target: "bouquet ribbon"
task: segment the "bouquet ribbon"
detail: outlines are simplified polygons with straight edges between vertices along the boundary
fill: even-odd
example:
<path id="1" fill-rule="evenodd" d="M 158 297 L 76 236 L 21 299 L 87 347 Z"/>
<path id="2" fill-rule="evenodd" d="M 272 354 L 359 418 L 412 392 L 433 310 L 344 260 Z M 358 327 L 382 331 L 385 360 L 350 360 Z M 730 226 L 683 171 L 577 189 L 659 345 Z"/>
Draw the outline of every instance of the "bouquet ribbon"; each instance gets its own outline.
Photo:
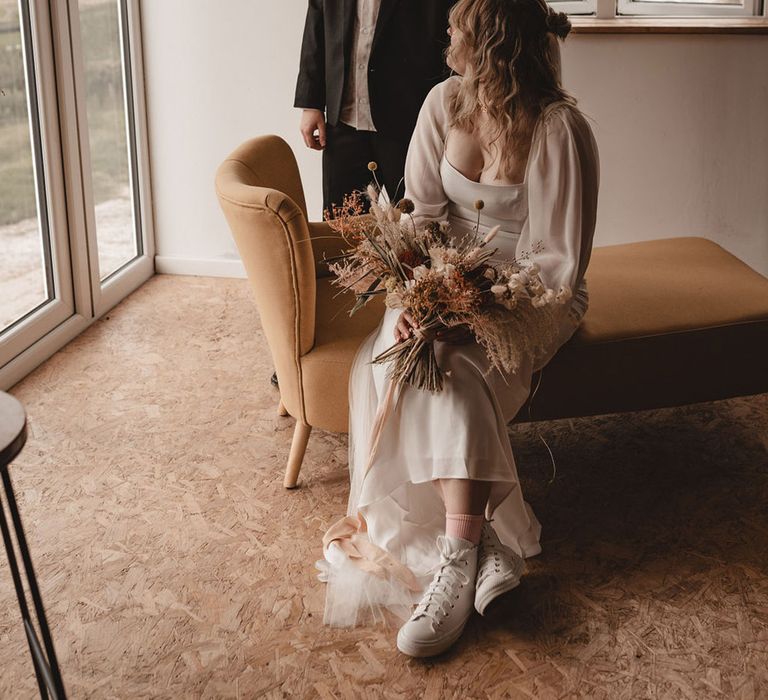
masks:
<path id="1" fill-rule="evenodd" d="M 322 537 L 324 549 L 334 541 L 349 558 L 352 563 L 362 570 L 382 578 L 395 578 L 411 591 L 420 591 L 421 587 L 411 569 L 406 566 L 389 552 L 371 542 L 368 537 L 367 522 L 359 509 L 355 515 L 343 517 L 331 525 Z M 372 429 L 368 461 L 362 479 L 367 475 L 373 463 L 386 418 L 391 411 L 392 404 L 397 385 L 394 381 L 390 380 L 385 397 L 378 410 Z"/>
<path id="2" fill-rule="evenodd" d="M 352 563 L 362 570 L 382 578 L 395 578 L 411 591 L 417 591 L 421 590 L 415 576 L 411 570 L 387 551 L 370 542 L 367 533 L 367 524 L 363 515 L 359 512 L 353 516 L 347 516 L 339 520 L 328 529 L 323 537 L 323 546 L 328 546 L 331 542 L 335 542 L 349 558 Z"/>

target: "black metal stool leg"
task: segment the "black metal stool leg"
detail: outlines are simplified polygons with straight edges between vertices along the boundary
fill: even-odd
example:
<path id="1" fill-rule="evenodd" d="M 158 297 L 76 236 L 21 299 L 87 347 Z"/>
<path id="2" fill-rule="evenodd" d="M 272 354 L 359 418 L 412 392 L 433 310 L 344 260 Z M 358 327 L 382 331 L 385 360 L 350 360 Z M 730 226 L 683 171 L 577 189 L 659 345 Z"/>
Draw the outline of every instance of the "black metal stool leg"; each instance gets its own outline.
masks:
<path id="1" fill-rule="evenodd" d="M 20 574 L 6 518 L 0 501 L 0 524 L 19 603 L 40 689 L 41 697 L 47 698 L 46 685 L 54 700 L 64 700 L 66 696 L 51 635 L 36 578 L 9 474 L 6 469 L 2 469 L 2 478 L 10 512 L 36 613 L 46 653 L 43 653 L 33 627 L 21 582 Z"/>
<path id="2" fill-rule="evenodd" d="M 35 660 L 36 655 L 32 640 L 27 630 L 28 622 L 30 618 L 27 604 L 21 581 L 18 565 L 1 498 L 0 500 L 0 528 L 8 558 L 10 568 L 13 582 L 22 616 L 23 621 L 31 654 L 33 658 L 33 664 L 36 675 L 41 697 L 47 698 L 46 686 L 44 678 Z"/>

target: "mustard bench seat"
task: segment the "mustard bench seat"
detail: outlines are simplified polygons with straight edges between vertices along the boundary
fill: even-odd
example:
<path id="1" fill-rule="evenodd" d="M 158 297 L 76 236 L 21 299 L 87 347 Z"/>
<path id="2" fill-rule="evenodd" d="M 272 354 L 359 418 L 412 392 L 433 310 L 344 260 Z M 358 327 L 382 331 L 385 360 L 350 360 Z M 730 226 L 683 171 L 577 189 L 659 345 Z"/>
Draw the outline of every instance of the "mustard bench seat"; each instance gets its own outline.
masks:
<path id="1" fill-rule="evenodd" d="M 542 370 L 539 388 L 519 411 L 513 422 L 574 417 L 659 408 L 768 392 L 768 280 L 716 243 L 701 237 L 682 237 L 594 247 L 586 276 L 591 301 L 580 328 Z M 282 412 L 297 418 L 284 481 L 286 488 L 295 487 L 312 426 L 340 433 L 348 429 L 348 381 L 351 362 L 361 341 L 378 323 L 384 310 L 380 296 L 351 318 L 342 307 L 349 308 L 352 296 L 340 297 L 322 260 L 340 247 L 327 223 L 309 223 L 298 167 L 290 147 L 277 136 L 263 136 L 244 143 L 227 158 L 216 173 L 216 189 L 250 281 L 279 382 Z"/>

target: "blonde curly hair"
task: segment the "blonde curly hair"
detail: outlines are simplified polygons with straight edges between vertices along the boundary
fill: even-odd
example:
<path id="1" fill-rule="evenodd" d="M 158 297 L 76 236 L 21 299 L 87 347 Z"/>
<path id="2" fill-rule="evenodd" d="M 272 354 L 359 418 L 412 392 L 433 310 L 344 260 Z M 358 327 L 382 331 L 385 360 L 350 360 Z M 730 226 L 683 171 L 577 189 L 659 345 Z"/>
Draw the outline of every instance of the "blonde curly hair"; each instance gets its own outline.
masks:
<path id="1" fill-rule="evenodd" d="M 572 26 L 566 14 L 552 10 L 545 0 L 459 0 L 450 11 L 450 24 L 461 32 L 461 38 L 453 53 L 467 65 L 460 87 L 451 98 L 452 125 L 471 132 L 481 111 L 486 112 L 496 127 L 492 144 L 500 140 L 501 155 L 499 172 L 511 178 L 515 162 L 524 159 L 539 115 L 549 104 L 561 101 L 575 108 L 578 101 L 561 87 L 559 76 L 559 49 L 557 38 L 564 39 Z"/>

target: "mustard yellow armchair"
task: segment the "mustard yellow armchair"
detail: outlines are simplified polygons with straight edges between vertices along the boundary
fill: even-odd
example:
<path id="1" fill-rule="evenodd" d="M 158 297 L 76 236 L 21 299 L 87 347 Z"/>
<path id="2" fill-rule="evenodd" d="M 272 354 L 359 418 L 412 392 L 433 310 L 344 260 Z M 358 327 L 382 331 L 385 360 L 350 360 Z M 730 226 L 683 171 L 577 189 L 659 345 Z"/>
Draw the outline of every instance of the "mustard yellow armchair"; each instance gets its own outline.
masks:
<path id="1" fill-rule="evenodd" d="M 297 420 L 283 484 L 288 488 L 295 487 L 312 427 L 337 432 L 348 431 L 348 378 L 353 357 L 362 340 L 378 323 L 384 312 L 382 300 L 378 297 L 350 318 L 331 280 L 323 255 L 332 256 L 341 250 L 339 238 L 326 223 L 308 222 L 305 198 L 295 157 L 287 143 L 277 136 L 261 136 L 243 143 L 218 168 L 215 181 L 218 198 L 230 227 L 252 288 L 277 375 L 281 400 L 279 409 L 282 415 L 290 414 Z"/>

